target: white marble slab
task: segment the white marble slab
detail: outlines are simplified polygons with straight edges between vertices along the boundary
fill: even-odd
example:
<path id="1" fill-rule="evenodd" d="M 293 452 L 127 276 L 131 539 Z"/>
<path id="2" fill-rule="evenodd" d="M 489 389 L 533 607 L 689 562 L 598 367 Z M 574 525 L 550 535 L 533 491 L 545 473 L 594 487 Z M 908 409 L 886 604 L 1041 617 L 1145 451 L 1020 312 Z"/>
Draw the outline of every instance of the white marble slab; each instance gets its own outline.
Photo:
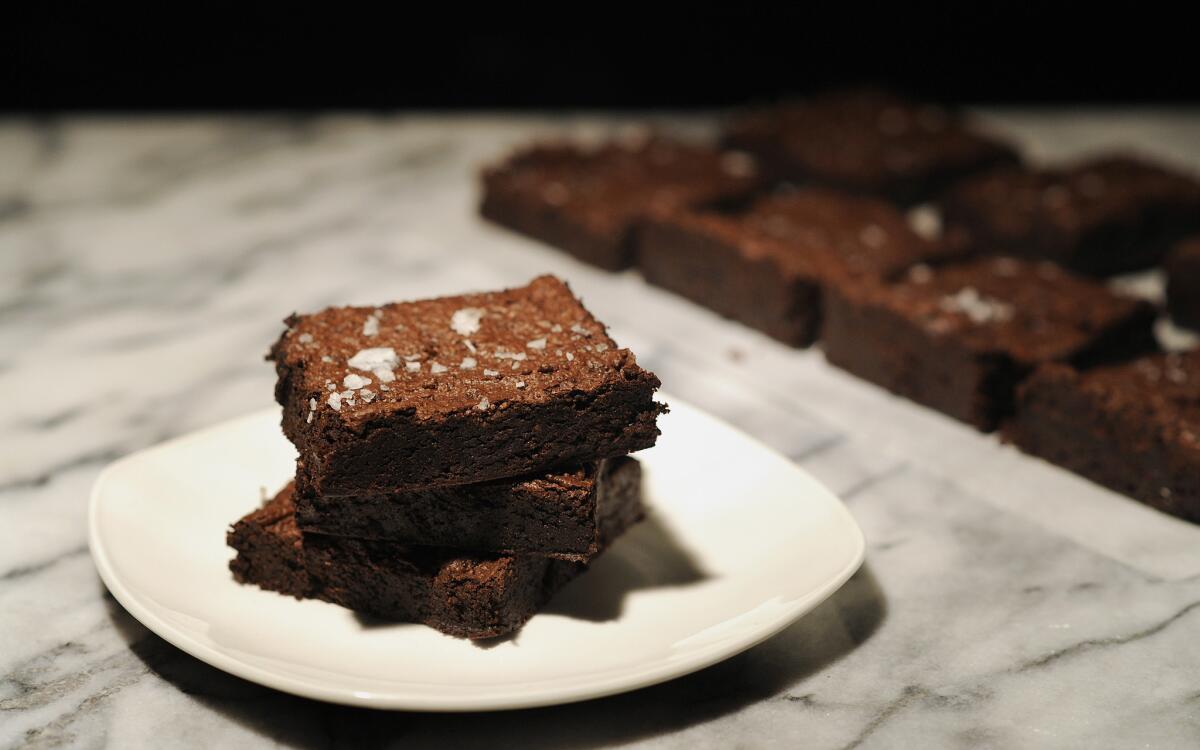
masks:
<path id="1" fill-rule="evenodd" d="M 606 275 L 476 219 L 474 171 L 513 143 L 548 132 L 598 138 L 634 121 L 591 117 L 344 117 L 321 118 L 74 119 L 0 122 L 0 538 L 0 746 L 209 747 L 213 746 L 594 747 L 1200 747 L 1200 653 L 1193 644 L 1200 617 L 1200 529 L 1157 514 L 827 367 L 817 351 L 796 352 L 645 285 L 633 274 Z M 472 717 L 372 713 L 312 703 L 259 688 L 211 669 L 148 633 L 105 594 L 84 547 L 84 507 L 91 482 L 105 462 L 130 451 L 270 403 L 273 375 L 261 358 L 286 313 L 336 303 L 365 303 L 521 283 L 540 272 L 560 273 L 670 387 L 787 453 L 843 495 L 869 537 L 868 564 L 840 594 L 776 639 L 704 672 L 642 692 L 573 706 Z M 991 126 L 1021 138 L 1038 158 L 1055 159 L 1106 146 L 1133 147 L 1200 167 L 1200 112 L 984 112 Z M 712 126 L 709 118 L 662 118 L 658 121 L 698 133 Z"/>

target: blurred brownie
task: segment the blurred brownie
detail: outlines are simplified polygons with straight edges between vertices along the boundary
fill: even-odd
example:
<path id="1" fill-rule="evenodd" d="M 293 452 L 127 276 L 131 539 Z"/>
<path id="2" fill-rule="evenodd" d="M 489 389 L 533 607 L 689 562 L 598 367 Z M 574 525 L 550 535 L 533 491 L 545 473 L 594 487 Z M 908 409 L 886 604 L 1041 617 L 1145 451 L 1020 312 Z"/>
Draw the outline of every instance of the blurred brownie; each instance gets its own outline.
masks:
<path id="1" fill-rule="evenodd" d="M 275 396 L 283 408 L 283 429 L 300 453 L 299 477 L 306 490 L 321 495 L 371 495 L 545 473 L 557 467 L 573 466 L 650 447 L 657 439 L 656 418 L 666 408 L 652 400 L 660 380 L 637 365 L 633 353 L 619 348 L 561 280 L 546 275 L 521 288 L 376 307 L 342 307 L 287 319 L 288 328 L 269 353 L 279 375 Z"/>
<path id="2" fill-rule="evenodd" d="M 620 270 L 633 264 L 632 238 L 636 222 L 648 208 L 705 204 L 740 197 L 757 187 L 759 180 L 753 160 L 744 154 L 723 153 L 705 146 L 682 143 L 658 137 L 623 140 L 592 148 L 567 144 L 542 144 L 519 151 L 501 164 L 484 170 L 481 214 L 490 220 L 558 247 L 579 259 L 608 270 Z"/>
<path id="3" fill-rule="evenodd" d="M 464 554 L 443 549 L 302 533 L 296 523 L 291 483 L 268 503 L 237 522 L 228 533 L 227 541 L 238 553 L 229 565 L 237 581 L 301 598 L 318 598 L 387 620 L 422 623 L 456 637 L 479 639 L 508 634 L 521 626 L 566 583 L 586 569 L 587 563 L 527 555 Z M 632 460 L 621 464 L 619 490 L 606 496 L 598 509 L 601 551 L 644 515 L 640 498 L 640 466 Z"/>
<path id="4" fill-rule="evenodd" d="M 1153 349 L 1154 306 L 1115 294 L 1099 283 L 1070 275 L 1051 264 L 992 257 L 936 268 L 917 266 L 903 280 L 896 283 L 832 286 L 825 298 L 824 348 L 829 361 L 859 376 L 986 431 L 1011 412 L 1014 386 L 1039 363 L 1066 362 L 1083 366 L 1132 356 Z"/>
<path id="5" fill-rule="evenodd" d="M 796 347 L 809 345 L 818 335 L 821 287 L 843 278 L 888 278 L 917 263 L 930 261 L 942 255 L 941 249 L 915 234 L 904 215 L 881 200 L 812 188 L 764 197 L 746 207 L 728 210 L 681 210 L 658 213 L 646 221 L 638 240 L 638 267 L 647 280 Z"/>
<path id="6" fill-rule="evenodd" d="M 508 554 L 528 553 L 567 559 L 584 559 L 597 551 L 597 505 L 604 505 L 610 495 L 628 492 L 627 483 L 638 478 L 629 467 L 633 459 L 621 457 L 569 471 L 448 488 L 434 488 L 382 495 L 350 496 L 321 496 L 298 485 L 295 494 L 297 525 L 305 532 Z"/>
<path id="7" fill-rule="evenodd" d="M 1166 293 L 1168 310 L 1174 322 L 1182 326 L 1200 329 L 1200 235 L 1178 244 L 1170 253 L 1165 264 L 1167 280 Z"/>
<path id="8" fill-rule="evenodd" d="M 975 130 L 965 118 L 934 105 L 922 104 L 878 90 L 846 90 L 745 113 L 731 120 L 724 133 L 723 144 L 756 155 L 762 170 L 772 178 L 802 184 L 808 183 L 881 196 L 902 205 L 913 205 L 929 199 L 960 178 L 998 166 L 1018 163 L 1018 154 L 1010 145 Z"/>
<path id="9" fill-rule="evenodd" d="M 1117 155 L 1089 160 L 1067 168 L 1047 170 L 1002 170 L 964 182 L 944 196 L 941 206 L 946 231 L 963 233 L 976 251 L 1051 260 L 1088 275 L 1110 275 L 1149 267 L 1159 263 L 1170 244 L 1191 233 L 1200 232 L 1200 181 L 1143 159 Z"/>
<path id="10" fill-rule="evenodd" d="M 1158 509 L 1193 522 L 1200 522 L 1200 352 L 1194 351 L 1183 354 L 1155 355 L 1119 365 L 1082 372 L 1061 364 L 1043 366 L 1018 389 L 1016 415 L 1005 431 L 1018 447 Z"/>

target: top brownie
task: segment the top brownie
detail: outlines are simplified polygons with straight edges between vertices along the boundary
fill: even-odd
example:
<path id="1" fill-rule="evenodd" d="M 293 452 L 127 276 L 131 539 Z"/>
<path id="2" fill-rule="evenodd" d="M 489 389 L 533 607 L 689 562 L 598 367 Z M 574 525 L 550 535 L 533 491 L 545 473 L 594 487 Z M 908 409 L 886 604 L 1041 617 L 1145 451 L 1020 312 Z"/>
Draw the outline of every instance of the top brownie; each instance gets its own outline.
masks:
<path id="1" fill-rule="evenodd" d="M 544 241 L 596 266 L 616 271 L 632 265 L 632 235 L 638 220 L 648 209 L 705 204 L 739 198 L 758 186 L 759 180 L 753 160 L 744 154 L 723 153 L 708 147 L 653 137 L 619 141 L 592 148 L 568 144 L 541 144 L 518 152 L 501 164 L 485 170 L 483 177 L 484 195 L 481 212 L 486 218 Z"/>
<path id="2" fill-rule="evenodd" d="M 903 205 L 912 205 L 928 199 L 965 176 L 1000 165 L 1018 163 L 1017 152 L 1007 144 L 973 130 L 965 119 L 937 106 L 916 103 L 888 93 L 874 90 L 849 90 L 751 112 L 734 119 L 726 129 L 723 144 L 755 154 L 764 170 L 773 178 L 880 195 Z"/>
<path id="3" fill-rule="evenodd" d="M 545 275 L 518 289 L 371 307 L 330 308 L 315 314 L 288 318 L 288 328 L 269 353 L 279 376 L 275 396 L 284 408 L 283 430 L 300 451 L 302 482 L 320 495 L 355 495 L 470 483 L 520 475 L 621 455 L 653 445 L 657 437 L 656 417 L 664 408 L 652 399 L 659 379 L 637 365 L 633 353 L 619 348 L 561 280 Z"/>
<path id="4" fill-rule="evenodd" d="M 1145 160 L 1126 156 L 1111 156 L 1087 161 L 1066 168 L 1046 170 L 1001 170 L 965 182 L 944 196 L 942 211 L 947 232 L 962 234 L 977 251 L 1048 259 L 1090 275 L 1107 275 L 1149 267 L 1159 262 L 1170 244 L 1186 234 L 1200 230 L 1200 181 Z"/>

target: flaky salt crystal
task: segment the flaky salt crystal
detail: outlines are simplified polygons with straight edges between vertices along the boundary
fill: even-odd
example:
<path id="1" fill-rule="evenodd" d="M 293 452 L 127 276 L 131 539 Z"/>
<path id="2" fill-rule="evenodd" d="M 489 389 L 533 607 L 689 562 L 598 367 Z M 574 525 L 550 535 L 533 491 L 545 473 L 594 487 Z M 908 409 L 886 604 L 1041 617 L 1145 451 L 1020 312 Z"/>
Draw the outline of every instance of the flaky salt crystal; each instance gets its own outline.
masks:
<path id="1" fill-rule="evenodd" d="M 477 332 L 480 328 L 481 320 L 485 313 L 483 309 L 477 308 L 463 308 L 454 312 L 451 318 L 450 327 L 457 333 L 462 336 L 469 336 Z"/>

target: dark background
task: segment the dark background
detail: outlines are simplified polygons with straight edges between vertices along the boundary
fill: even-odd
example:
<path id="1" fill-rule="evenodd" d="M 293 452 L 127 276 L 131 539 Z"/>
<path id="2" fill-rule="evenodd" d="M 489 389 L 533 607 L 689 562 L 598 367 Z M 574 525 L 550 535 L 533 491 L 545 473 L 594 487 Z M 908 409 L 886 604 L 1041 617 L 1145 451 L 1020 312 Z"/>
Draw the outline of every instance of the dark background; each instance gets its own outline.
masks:
<path id="1" fill-rule="evenodd" d="M 650 15 L 637 6 L 558 5 L 523 20 L 495 13 L 484 19 L 470 6 L 447 6 L 439 16 L 419 15 L 407 6 L 390 6 L 386 12 L 365 7 L 213 10 L 206 6 L 175 6 L 158 15 L 116 16 L 111 8 L 82 14 L 77 10 L 21 17 L 0 31 L 0 110 L 12 112 L 94 111 L 471 108 L 708 108 L 858 83 L 882 84 L 925 98 L 952 103 L 1069 104 L 1200 103 L 1200 64 L 1193 24 L 1170 11 L 1141 6 L 1109 20 L 1093 8 L 1080 8 L 1071 21 L 1051 23 L 1044 8 L 1022 15 L 1009 6 L 972 6 L 959 11 L 882 12 L 875 6 L 844 4 L 831 13 L 824 6 L 796 5 L 784 11 L 680 11 Z"/>

